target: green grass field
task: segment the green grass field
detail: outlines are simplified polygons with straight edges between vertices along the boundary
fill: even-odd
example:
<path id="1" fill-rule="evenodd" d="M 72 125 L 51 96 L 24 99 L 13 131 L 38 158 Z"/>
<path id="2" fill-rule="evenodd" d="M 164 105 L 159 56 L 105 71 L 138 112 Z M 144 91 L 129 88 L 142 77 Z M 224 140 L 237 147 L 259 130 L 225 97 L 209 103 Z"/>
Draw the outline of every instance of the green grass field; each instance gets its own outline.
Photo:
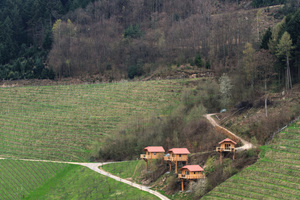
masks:
<path id="1" fill-rule="evenodd" d="M 130 199 L 134 200 L 143 199 L 147 200 L 158 199 L 157 197 L 153 195 L 135 188 L 123 183 L 114 180 L 97 173 L 85 167 L 77 165 L 68 165 L 64 173 L 55 177 L 25 198 L 29 200 L 38 199 L 42 200 L 47 199 L 87 199 L 96 200 L 101 199 L 105 200 L 114 199 L 121 199 L 125 200 Z"/>
<path id="2" fill-rule="evenodd" d="M 131 178 L 135 180 L 136 178 L 140 178 L 141 172 L 142 170 L 146 169 L 146 162 L 143 160 L 135 160 L 133 161 L 129 161 L 114 163 L 105 165 L 102 167 L 104 171 L 110 172 L 110 173 L 125 179 L 127 178 Z"/>
<path id="3" fill-rule="evenodd" d="M 261 148 L 260 158 L 258 162 L 232 177 L 208 193 L 203 199 L 279 199 L 300 199 L 300 123 L 300 119 L 298 122 L 294 123 L 282 132 L 276 135 L 271 144 Z"/>
<path id="4" fill-rule="evenodd" d="M 165 80 L 161 81 L 135 82 L 125 82 L 101 84 L 79 85 L 47 86 L 3 88 L 0 89 L 0 157 L 6 157 L 74 161 L 87 161 L 94 150 L 95 144 L 101 143 L 101 139 L 106 135 L 112 133 L 132 120 L 139 120 L 141 116 L 149 116 L 164 115 L 168 113 L 171 105 L 178 102 L 180 97 L 180 92 L 183 87 L 182 80 Z"/>
<path id="5" fill-rule="evenodd" d="M 0 160 L 0 200 L 17 199 L 22 199 L 54 177 L 65 169 L 67 165 L 66 164 L 62 164 L 43 162 L 39 162 L 19 161 L 8 159 Z"/>
<path id="6" fill-rule="evenodd" d="M 86 167 L 77 165 L 43 162 L 22 161 L 7 159 L 3 160 L 0 160 L 0 200 L 23 199 L 42 199 L 40 200 L 49 199 L 127 199 L 159 199 L 148 193 L 132 187 L 123 183 L 118 182 L 95 172 Z"/>

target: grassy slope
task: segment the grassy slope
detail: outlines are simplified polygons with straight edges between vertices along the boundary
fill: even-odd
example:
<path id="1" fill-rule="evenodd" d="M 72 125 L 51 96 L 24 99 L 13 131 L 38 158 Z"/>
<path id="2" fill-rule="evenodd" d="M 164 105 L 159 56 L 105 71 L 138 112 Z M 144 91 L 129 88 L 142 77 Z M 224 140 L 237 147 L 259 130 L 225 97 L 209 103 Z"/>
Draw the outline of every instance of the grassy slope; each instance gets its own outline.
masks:
<path id="1" fill-rule="evenodd" d="M 219 198 L 242 199 L 300 199 L 300 162 L 299 158 L 300 152 L 300 119 L 298 122 L 293 124 L 276 136 L 270 145 L 264 146 L 262 148 L 259 161 L 226 181 L 207 194 L 203 199 L 215 199 Z"/>
<path id="2" fill-rule="evenodd" d="M 181 80 L 164 80 L 162 81 L 134 82 L 125 82 L 105 84 L 79 85 L 51 86 L 29 87 L 1 88 L 0 105 L 1 109 L 0 114 L 0 156 L 5 157 L 15 157 L 41 159 L 83 161 L 88 160 L 95 143 L 101 142 L 101 138 L 107 134 L 110 134 L 124 124 L 133 119 L 137 119 L 141 115 L 163 114 L 171 104 L 176 103 L 179 97 L 179 92 L 183 85 Z"/>
<path id="3" fill-rule="evenodd" d="M 17 160 L 6 159 L 4 160 L 0 160 L 0 200 L 17 199 L 98 199 L 111 199 L 115 198 L 120 199 L 157 199 L 156 197 L 148 193 L 119 182 L 96 173 L 85 167 L 76 165 L 42 162 L 19 161 Z"/>
<path id="4" fill-rule="evenodd" d="M 0 160 L 0 199 L 4 200 L 7 199 L 20 199 L 27 196 L 30 192 L 36 189 L 48 181 L 66 168 L 67 164 L 63 164 L 40 162 L 19 161 L 7 159 L 5 160 Z"/>
<path id="5" fill-rule="evenodd" d="M 130 161 L 115 163 L 105 165 L 102 167 L 103 169 L 104 170 L 125 179 L 127 178 L 131 178 L 135 180 L 140 177 L 141 171 L 144 169 L 146 169 L 146 165 L 145 161 L 141 160 L 133 160 L 135 161 Z"/>
<path id="6" fill-rule="evenodd" d="M 154 196 L 148 193 L 132 187 L 123 183 L 119 182 L 101 175 L 102 174 L 97 174 L 88 168 L 76 165 L 69 165 L 67 171 L 51 180 L 43 186 L 29 195 L 26 199 L 125 199 L 152 199 L 159 199 Z"/>

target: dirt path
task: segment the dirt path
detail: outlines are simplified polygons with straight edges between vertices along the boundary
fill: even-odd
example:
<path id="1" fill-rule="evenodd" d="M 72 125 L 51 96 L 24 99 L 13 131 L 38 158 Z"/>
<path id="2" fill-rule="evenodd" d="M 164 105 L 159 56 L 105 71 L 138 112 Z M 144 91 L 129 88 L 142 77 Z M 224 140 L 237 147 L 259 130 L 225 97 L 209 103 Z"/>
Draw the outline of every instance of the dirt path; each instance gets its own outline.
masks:
<path id="1" fill-rule="evenodd" d="M 95 163 L 89 163 L 71 162 L 58 161 L 44 160 L 25 159 L 14 159 L 17 160 L 27 161 L 40 162 L 50 162 L 55 163 L 72 164 L 79 165 L 87 167 L 96 172 L 113 179 L 117 181 L 122 182 L 131 186 L 147 192 L 152 194 L 163 200 L 170 200 L 165 196 L 156 191 L 150 189 L 149 187 L 135 183 L 134 183 L 111 174 L 107 172 L 102 169 L 99 169 L 101 166 L 112 163 L 116 163 L 115 162 L 111 162 Z M 7 159 L 5 158 L 0 158 L 0 160 L 3 159 Z"/>
<path id="2" fill-rule="evenodd" d="M 235 149 L 238 151 L 247 150 L 253 148 L 254 146 L 253 144 L 247 141 L 236 135 L 227 129 L 219 125 L 212 117 L 213 115 L 217 115 L 215 114 L 207 114 L 205 116 L 214 127 L 216 127 L 221 130 L 221 132 L 227 136 L 232 138 L 239 141 L 244 145 Z"/>

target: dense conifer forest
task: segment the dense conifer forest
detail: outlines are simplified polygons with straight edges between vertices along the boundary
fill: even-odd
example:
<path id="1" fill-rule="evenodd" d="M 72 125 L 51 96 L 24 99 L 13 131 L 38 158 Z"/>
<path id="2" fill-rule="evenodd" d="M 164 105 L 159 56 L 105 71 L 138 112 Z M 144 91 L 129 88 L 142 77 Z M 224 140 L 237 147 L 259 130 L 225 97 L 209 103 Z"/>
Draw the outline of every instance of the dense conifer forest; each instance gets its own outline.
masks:
<path id="1" fill-rule="evenodd" d="M 92 0 L 77 0 L 73 1 L 67 0 L 55 0 L 51 1 L 45 0 L 2 0 L 0 3 L 0 79 L 30 79 L 35 78 L 42 79 L 49 78 L 53 79 L 55 75 L 51 69 L 46 67 L 46 62 L 48 53 L 51 49 L 53 40 L 52 33 L 52 24 L 67 13 L 80 7 L 84 7 Z"/>

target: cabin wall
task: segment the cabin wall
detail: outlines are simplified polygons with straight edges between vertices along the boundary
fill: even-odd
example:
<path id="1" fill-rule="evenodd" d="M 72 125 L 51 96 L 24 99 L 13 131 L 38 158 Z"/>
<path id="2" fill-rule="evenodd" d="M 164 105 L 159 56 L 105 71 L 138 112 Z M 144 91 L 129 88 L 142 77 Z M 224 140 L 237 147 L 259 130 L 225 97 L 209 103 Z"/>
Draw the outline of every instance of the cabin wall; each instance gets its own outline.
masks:
<path id="1" fill-rule="evenodd" d="M 176 160 L 188 160 L 188 155 L 184 154 L 183 155 L 182 153 L 180 158 L 178 154 L 174 154 L 174 158 L 173 156 L 173 154 L 171 151 L 170 156 L 172 159 L 173 157 L 175 161 Z"/>
<path id="2" fill-rule="evenodd" d="M 161 153 L 156 153 L 156 156 L 154 152 L 151 152 L 151 158 L 154 159 L 158 159 L 163 157 L 164 155 L 164 153 L 160 152 Z"/>
<path id="3" fill-rule="evenodd" d="M 225 142 L 220 145 L 221 148 L 225 148 L 225 144 L 230 144 L 231 149 L 232 148 L 235 148 L 235 145 L 230 142 Z"/>
<path id="4" fill-rule="evenodd" d="M 187 170 L 188 171 L 189 171 L 189 175 L 198 175 L 203 173 L 201 172 L 190 172 L 188 169 L 183 169 L 182 171 L 181 169 L 181 174 L 185 175 Z"/>
<path id="5" fill-rule="evenodd" d="M 184 175 L 186 174 L 186 171 L 189 171 L 187 169 L 183 169 L 181 173 Z"/>

